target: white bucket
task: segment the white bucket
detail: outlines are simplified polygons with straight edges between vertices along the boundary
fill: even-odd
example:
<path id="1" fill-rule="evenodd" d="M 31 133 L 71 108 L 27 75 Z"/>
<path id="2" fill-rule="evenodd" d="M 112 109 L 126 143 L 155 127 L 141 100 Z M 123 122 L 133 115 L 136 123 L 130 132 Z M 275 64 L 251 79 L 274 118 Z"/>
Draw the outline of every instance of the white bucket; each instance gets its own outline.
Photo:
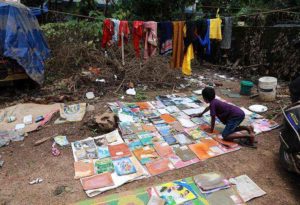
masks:
<path id="1" fill-rule="evenodd" d="M 276 99 L 276 94 L 277 82 L 277 78 L 273 77 L 266 76 L 259 79 L 258 88 L 259 96 L 262 101 L 272 101 Z"/>

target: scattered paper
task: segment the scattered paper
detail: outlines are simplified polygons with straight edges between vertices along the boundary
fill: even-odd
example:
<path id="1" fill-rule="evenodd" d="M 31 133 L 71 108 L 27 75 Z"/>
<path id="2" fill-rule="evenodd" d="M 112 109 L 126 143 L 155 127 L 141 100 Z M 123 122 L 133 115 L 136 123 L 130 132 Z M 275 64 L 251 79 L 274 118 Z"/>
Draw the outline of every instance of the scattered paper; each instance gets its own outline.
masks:
<path id="1" fill-rule="evenodd" d="M 68 141 L 66 136 L 56 136 L 54 139 L 54 140 L 57 144 L 61 146 L 65 146 L 69 144 L 69 141 Z"/>
<path id="2" fill-rule="evenodd" d="M 196 126 L 196 124 L 194 123 L 189 119 L 182 118 L 178 118 L 178 120 L 181 124 L 182 126 L 186 128 L 190 128 Z"/>
<path id="3" fill-rule="evenodd" d="M 136 94 L 136 92 L 134 88 L 130 88 L 126 90 L 126 94 L 128 95 L 132 95 L 135 96 Z"/>
<path id="4" fill-rule="evenodd" d="M 198 95 L 202 95 L 202 93 L 203 89 L 199 89 L 201 90 L 196 90 L 192 92 L 196 94 Z"/>
<path id="5" fill-rule="evenodd" d="M 23 121 L 24 124 L 27 125 L 31 124 L 32 122 L 32 115 L 26 115 L 28 116 L 24 116 Z"/>
<path id="6" fill-rule="evenodd" d="M 264 191 L 257 185 L 246 175 L 242 175 L 235 178 L 230 179 L 230 182 L 236 184 L 237 188 L 238 191 L 242 199 L 246 202 L 254 198 L 256 198 L 262 196 L 266 194 L 266 192 Z"/>
<path id="7" fill-rule="evenodd" d="M 43 180 L 42 178 L 37 178 L 29 182 L 30 185 L 37 184 L 41 183 Z"/>
<path id="8" fill-rule="evenodd" d="M 86 98 L 90 100 L 91 99 L 95 98 L 95 96 L 93 92 L 87 92 L 86 94 Z"/>
<path id="9" fill-rule="evenodd" d="M 25 128 L 25 124 L 21 123 L 23 124 L 16 124 L 15 126 L 15 130 L 20 130 Z"/>

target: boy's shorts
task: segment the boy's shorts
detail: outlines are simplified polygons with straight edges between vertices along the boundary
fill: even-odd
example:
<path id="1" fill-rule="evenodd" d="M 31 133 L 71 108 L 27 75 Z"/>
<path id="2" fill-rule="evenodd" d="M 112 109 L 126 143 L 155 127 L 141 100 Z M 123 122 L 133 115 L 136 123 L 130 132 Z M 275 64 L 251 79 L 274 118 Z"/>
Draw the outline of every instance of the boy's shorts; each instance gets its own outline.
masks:
<path id="1" fill-rule="evenodd" d="M 236 128 L 241 124 L 245 117 L 246 116 L 240 116 L 242 117 L 235 118 L 228 120 L 227 124 L 226 124 L 225 128 L 222 133 L 222 138 L 226 140 L 226 139 L 230 134 L 234 133 Z"/>

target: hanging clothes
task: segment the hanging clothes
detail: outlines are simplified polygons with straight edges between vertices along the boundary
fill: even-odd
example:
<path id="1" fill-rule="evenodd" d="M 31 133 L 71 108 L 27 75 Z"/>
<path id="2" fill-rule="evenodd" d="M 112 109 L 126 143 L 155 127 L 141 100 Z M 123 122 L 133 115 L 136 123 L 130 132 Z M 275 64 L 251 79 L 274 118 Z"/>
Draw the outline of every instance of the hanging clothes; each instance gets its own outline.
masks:
<path id="1" fill-rule="evenodd" d="M 119 33 L 119 29 L 120 21 L 116 19 L 111 19 L 112 23 L 113 21 L 114 27 L 114 33 L 112 37 L 113 42 L 116 43 L 118 42 Z"/>
<path id="2" fill-rule="evenodd" d="M 162 22 L 158 24 L 159 29 L 160 33 L 159 34 L 159 50 L 160 55 L 167 55 L 171 53 L 172 53 L 172 48 L 173 50 L 172 44 L 173 26 L 172 22 L 168 21 L 166 22 Z"/>
<path id="3" fill-rule="evenodd" d="M 210 19 L 210 39 L 222 40 L 222 35 L 221 26 L 222 22 L 221 18 L 217 18 L 213 19 Z"/>
<path id="4" fill-rule="evenodd" d="M 201 20 L 197 21 L 196 25 L 197 29 L 197 33 L 198 35 L 197 37 L 201 47 L 205 49 L 205 53 L 208 55 L 210 55 L 211 51 L 210 40 L 210 20 L 208 19 L 204 20 Z"/>
<path id="5" fill-rule="evenodd" d="M 184 53 L 184 32 L 183 34 L 184 21 L 177 21 L 173 22 L 173 41 L 172 43 L 173 47 L 173 51 L 171 64 L 171 68 L 180 68 L 182 65 Z"/>
<path id="6" fill-rule="evenodd" d="M 144 22 L 142 21 L 134 21 L 133 24 L 133 32 L 132 30 L 133 36 L 133 44 L 137 59 L 138 58 L 140 58 L 140 42 L 143 36 L 143 26 Z"/>
<path id="7" fill-rule="evenodd" d="M 183 29 L 184 33 L 184 37 L 186 52 L 185 50 L 184 57 L 182 67 L 182 73 L 185 75 L 192 75 L 191 62 L 194 58 L 194 53 L 192 35 L 192 34 L 187 32 L 193 32 L 193 35 L 194 35 L 194 33 L 192 29 L 195 28 L 190 24 L 187 23 L 184 27 Z"/>
<path id="8" fill-rule="evenodd" d="M 151 21 L 147 21 L 149 22 L 144 22 L 145 43 L 144 50 L 144 59 L 147 59 L 152 56 L 155 55 L 157 48 L 158 44 L 157 33 L 157 22 Z"/>
<path id="9" fill-rule="evenodd" d="M 196 32 L 196 23 L 193 21 L 188 21 L 185 23 L 184 30 L 184 53 L 186 53 L 189 46 L 189 45 L 193 43 L 197 37 Z"/>
<path id="10" fill-rule="evenodd" d="M 109 19 L 105 19 L 103 23 L 103 27 L 102 44 L 102 48 L 106 48 L 106 46 L 111 44 L 110 42 L 112 39 L 112 37 L 114 33 L 114 27 L 113 22 Z"/>
<path id="11" fill-rule="evenodd" d="M 127 44 L 128 42 L 128 40 L 130 32 L 129 28 L 128 21 L 121 20 L 119 26 L 119 39 L 118 46 L 121 46 L 121 42 L 122 42 L 121 38 L 122 36 L 122 32 L 124 35 L 124 43 Z"/>
<path id="12" fill-rule="evenodd" d="M 225 17 L 224 23 L 223 38 L 221 42 L 221 46 L 219 46 L 223 49 L 230 49 L 231 47 L 232 30 L 232 17 Z"/>

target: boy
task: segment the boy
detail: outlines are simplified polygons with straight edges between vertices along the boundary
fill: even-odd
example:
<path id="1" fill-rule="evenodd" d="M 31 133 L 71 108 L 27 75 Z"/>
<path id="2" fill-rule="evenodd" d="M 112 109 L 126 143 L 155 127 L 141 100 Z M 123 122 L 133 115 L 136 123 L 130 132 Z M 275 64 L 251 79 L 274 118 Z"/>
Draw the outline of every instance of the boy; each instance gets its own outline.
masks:
<path id="1" fill-rule="evenodd" d="M 221 122 L 226 125 L 224 131 L 223 129 L 222 135 L 223 139 L 227 141 L 232 141 L 235 139 L 247 139 L 243 144 L 250 147 L 256 148 L 255 143 L 255 139 L 253 129 L 252 127 L 240 126 L 245 117 L 244 112 L 239 108 L 233 105 L 226 103 L 215 98 L 215 91 L 212 87 L 207 87 L 202 91 L 202 95 L 205 102 L 211 104 L 198 116 L 200 117 L 209 110 L 211 115 L 211 126 L 210 130 L 205 131 L 212 133 L 214 130 L 216 117 L 218 117 Z M 248 132 L 248 133 L 243 132 L 239 133 L 235 133 L 244 130 Z"/>

